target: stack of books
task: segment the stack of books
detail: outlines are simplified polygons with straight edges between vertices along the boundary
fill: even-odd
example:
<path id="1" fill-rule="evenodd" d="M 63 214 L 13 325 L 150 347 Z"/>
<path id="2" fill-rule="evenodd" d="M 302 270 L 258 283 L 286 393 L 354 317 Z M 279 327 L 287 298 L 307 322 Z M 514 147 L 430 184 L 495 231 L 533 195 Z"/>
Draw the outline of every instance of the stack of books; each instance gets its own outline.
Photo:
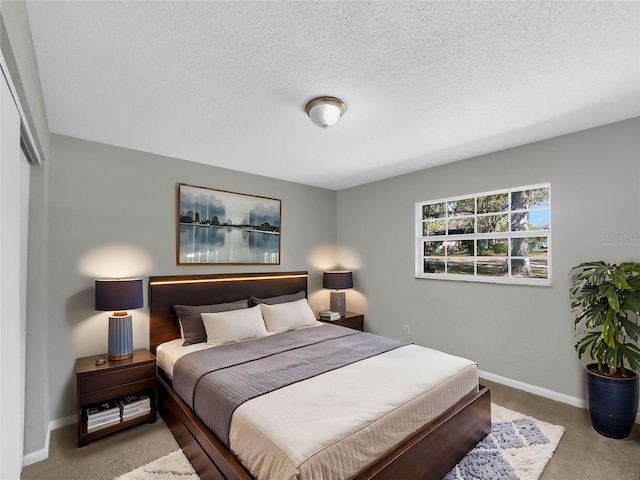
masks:
<path id="1" fill-rule="evenodd" d="M 320 310 L 319 315 L 321 319 L 328 320 L 332 321 L 340 319 L 341 317 L 340 313 L 327 310 L 328 311 L 321 311 Z"/>
<path id="2" fill-rule="evenodd" d="M 124 421 L 148 414 L 151 410 L 151 406 L 149 396 L 141 393 L 142 394 L 137 394 L 129 395 L 121 399 L 118 403 L 120 408 L 122 419 Z"/>
<path id="3" fill-rule="evenodd" d="M 87 433 L 105 428 L 118 423 L 121 421 L 120 410 L 116 402 L 114 401 L 107 401 L 99 404 L 90 405 L 86 408 L 87 422 Z"/>

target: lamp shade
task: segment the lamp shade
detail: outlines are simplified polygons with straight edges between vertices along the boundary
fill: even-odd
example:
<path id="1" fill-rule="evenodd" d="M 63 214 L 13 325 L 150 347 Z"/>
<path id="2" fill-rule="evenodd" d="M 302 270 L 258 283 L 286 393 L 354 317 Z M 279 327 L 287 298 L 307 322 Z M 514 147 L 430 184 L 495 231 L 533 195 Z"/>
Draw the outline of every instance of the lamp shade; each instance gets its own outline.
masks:
<path id="1" fill-rule="evenodd" d="M 114 279 L 106 280 L 95 280 L 95 309 L 101 311 L 113 311 L 143 308 L 143 296 L 142 279 L 128 279 L 124 280 Z"/>
<path id="2" fill-rule="evenodd" d="M 334 272 L 324 272 L 323 279 L 323 288 L 339 290 L 344 289 L 349 289 L 353 287 L 352 271 L 336 271 Z"/>

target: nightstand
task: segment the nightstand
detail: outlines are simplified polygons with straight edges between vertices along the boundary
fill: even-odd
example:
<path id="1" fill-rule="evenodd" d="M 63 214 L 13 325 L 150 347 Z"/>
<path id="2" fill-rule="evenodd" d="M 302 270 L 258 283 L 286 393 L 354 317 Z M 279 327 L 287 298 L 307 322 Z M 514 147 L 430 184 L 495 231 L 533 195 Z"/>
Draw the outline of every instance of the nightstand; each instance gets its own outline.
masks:
<path id="1" fill-rule="evenodd" d="M 346 312 L 344 316 L 337 320 L 332 321 L 320 318 L 316 319 L 323 322 L 331 323 L 337 325 L 354 329 L 361 331 L 364 331 L 364 314 L 360 314 L 352 312 Z"/>
<path id="2" fill-rule="evenodd" d="M 105 436 L 127 428 L 147 422 L 152 423 L 156 421 L 157 396 L 156 369 L 156 357 L 144 348 L 133 351 L 133 357 L 128 359 L 115 361 L 109 360 L 107 354 L 90 356 L 76 359 L 78 446 L 80 447 Z M 110 400 L 118 400 L 127 395 L 145 393 L 150 397 L 151 411 L 145 414 L 98 430 L 87 432 L 87 425 L 86 406 Z M 105 360 L 104 364 L 96 365 L 96 360 Z"/>

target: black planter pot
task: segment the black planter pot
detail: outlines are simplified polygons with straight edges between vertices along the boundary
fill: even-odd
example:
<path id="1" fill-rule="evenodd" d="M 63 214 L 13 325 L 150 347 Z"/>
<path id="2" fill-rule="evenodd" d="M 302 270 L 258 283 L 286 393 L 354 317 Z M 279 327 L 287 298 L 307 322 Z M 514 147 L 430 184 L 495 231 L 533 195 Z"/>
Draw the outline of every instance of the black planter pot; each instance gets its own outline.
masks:
<path id="1" fill-rule="evenodd" d="M 640 389 L 638 376 L 635 372 L 627 371 L 634 376 L 627 378 L 613 378 L 600 375 L 591 370 L 597 370 L 597 364 L 588 364 L 587 368 L 588 406 L 593 428 L 600 434 L 608 438 L 620 439 L 628 437 L 634 424 L 637 415 Z"/>

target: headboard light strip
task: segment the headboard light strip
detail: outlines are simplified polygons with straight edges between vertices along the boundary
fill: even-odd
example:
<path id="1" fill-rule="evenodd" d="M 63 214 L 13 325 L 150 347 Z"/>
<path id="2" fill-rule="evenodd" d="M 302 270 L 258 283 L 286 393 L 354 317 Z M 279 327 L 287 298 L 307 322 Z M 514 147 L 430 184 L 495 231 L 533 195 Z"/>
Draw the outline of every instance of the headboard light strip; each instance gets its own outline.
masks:
<path id="1" fill-rule="evenodd" d="M 297 274 L 293 275 L 274 275 L 266 276 L 244 277 L 211 278 L 199 279 L 177 280 L 155 281 L 151 281 L 149 285 L 158 286 L 167 285 L 192 284 L 226 282 L 248 281 L 259 280 L 275 280 L 299 278 L 307 278 L 309 274 Z"/>

